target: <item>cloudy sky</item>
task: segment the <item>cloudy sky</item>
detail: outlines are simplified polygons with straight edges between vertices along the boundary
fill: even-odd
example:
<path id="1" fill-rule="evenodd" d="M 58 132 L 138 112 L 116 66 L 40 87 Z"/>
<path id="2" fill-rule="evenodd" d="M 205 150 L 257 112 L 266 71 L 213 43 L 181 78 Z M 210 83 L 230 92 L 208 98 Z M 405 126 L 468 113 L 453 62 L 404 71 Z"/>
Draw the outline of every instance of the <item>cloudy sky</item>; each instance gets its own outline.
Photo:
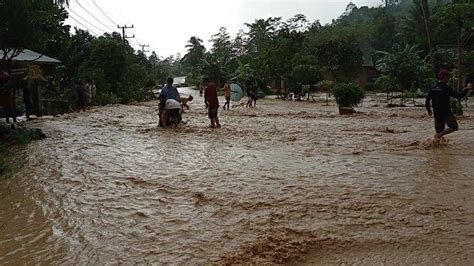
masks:
<path id="1" fill-rule="evenodd" d="M 157 52 L 160 57 L 164 57 L 178 53 L 185 53 L 184 47 L 191 36 L 197 36 L 205 41 L 205 45 L 209 47 L 208 41 L 211 35 L 217 33 L 220 27 L 226 27 L 231 35 L 235 36 L 239 29 L 245 29 L 243 24 L 251 22 L 258 18 L 281 17 L 287 19 L 297 14 L 305 14 L 309 21 L 320 20 L 323 24 L 328 23 L 333 19 L 339 17 L 344 11 L 350 0 L 165 0 L 71 0 L 69 10 L 70 18 L 66 22 L 75 27 L 86 29 L 99 35 L 106 31 L 117 30 L 117 24 L 129 26 L 133 24 L 134 28 L 126 31 L 129 36 L 135 34 L 136 38 L 128 40 L 138 50 L 140 44 L 150 44 L 149 50 Z M 352 0 L 358 6 L 375 6 L 380 4 L 382 0 Z"/>

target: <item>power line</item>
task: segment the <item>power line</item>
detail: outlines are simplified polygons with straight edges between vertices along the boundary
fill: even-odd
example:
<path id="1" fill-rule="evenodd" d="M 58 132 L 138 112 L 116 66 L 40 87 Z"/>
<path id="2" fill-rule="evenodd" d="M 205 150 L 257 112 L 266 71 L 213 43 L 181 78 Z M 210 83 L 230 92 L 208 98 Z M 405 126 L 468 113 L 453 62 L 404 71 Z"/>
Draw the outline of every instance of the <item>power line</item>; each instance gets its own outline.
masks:
<path id="1" fill-rule="evenodd" d="M 113 32 L 114 30 L 110 27 L 106 25 L 101 21 L 95 17 L 92 13 L 81 5 L 79 1 L 76 1 L 76 2 L 79 6 L 80 7 L 90 15 L 91 17 L 102 25 L 104 26 Z"/>
<path id="2" fill-rule="evenodd" d="M 139 43 L 138 38 L 135 38 L 135 41 L 138 46 L 141 46 L 140 41 Z"/>
<path id="3" fill-rule="evenodd" d="M 117 24 L 118 28 L 122 28 L 122 33 L 124 42 L 127 38 L 133 38 L 135 39 L 135 43 L 140 47 L 142 52 L 148 52 L 150 51 L 145 51 L 145 47 L 149 47 L 149 45 L 142 45 L 138 39 L 135 34 L 131 37 L 126 36 L 125 31 L 122 27 L 121 27 L 112 19 L 110 17 L 95 1 L 96 0 L 91 0 L 91 1 L 95 6 L 109 21 L 115 24 Z M 128 27 L 125 25 L 124 25 L 126 30 Z M 124 20 L 128 21 L 127 19 Z M 133 28 L 133 24 L 132 27 L 130 28 Z"/>
<path id="4" fill-rule="evenodd" d="M 107 32 L 107 30 L 104 31 L 104 30 L 93 24 L 89 22 L 74 11 L 72 9 L 68 8 L 69 11 L 73 14 L 79 18 L 84 22 L 89 25 L 98 30 L 101 32 Z"/>
<path id="5" fill-rule="evenodd" d="M 71 19 L 83 27 L 83 28 L 92 33 L 96 36 L 100 36 L 97 33 L 91 30 L 79 21 L 72 16 L 70 14 L 69 17 Z"/>
<path id="6" fill-rule="evenodd" d="M 92 0 L 92 2 L 101 12 L 107 19 L 115 25 L 119 24 L 113 21 L 103 10 L 94 0 Z"/>
<path id="7" fill-rule="evenodd" d="M 118 25 L 104 10 L 104 9 L 99 6 L 96 2 L 95 0 L 90 0 L 93 4 L 108 20 L 114 24 L 116 24 L 119 29 L 122 29 L 122 37 L 124 42 L 127 40 L 125 39 L 134 38 L 136 43 L 140 48 L 143 53 L 150 51 L 144 49 L 150 47 L 149 45 L 142 45 L 136 37 L 135 33 L 131 36 L 127 36 L 125 30 L 130 28 L 134 28 L 134 25 L 130 26 L 125 25 L 123 26 Z M 102 25 L 114 32 L 114 30 L 105 24 L 93 14 L 77 1 L 77 3 L 82 9 L 88 13 L 91 17 Z M 72 10 L 69 10 L 72 12 L 83 20 L 90 24 L 101 31 L 103 31 L 103 30 L 99 28 L 80 16 Z M 88 8 L 92 7 L 92 6 L 88 4 L 90 3 L 86 1 Z M 82 23 L 80 24 L 84 26 Z"/>

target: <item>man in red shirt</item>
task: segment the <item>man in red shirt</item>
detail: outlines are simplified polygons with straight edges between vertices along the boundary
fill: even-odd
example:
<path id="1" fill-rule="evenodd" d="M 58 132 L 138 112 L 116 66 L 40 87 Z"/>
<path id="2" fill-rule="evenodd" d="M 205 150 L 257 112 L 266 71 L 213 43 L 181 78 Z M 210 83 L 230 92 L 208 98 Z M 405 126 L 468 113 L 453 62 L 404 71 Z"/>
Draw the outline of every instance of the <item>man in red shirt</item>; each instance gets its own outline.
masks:
<path id="1" fill-rule="evenodd" d="M 219 101 L 218 101 L 216 85 L 212 82 L 209 81 L 211 80 L 207 77 L 203 79 L 203 84 L 205 87 L 204 92 L 204 96 L 205 102 L 208 107 L 208 116 L 211 121 L 211 127 L 213 128 L 218 127 L 222 127 L 221 126 L 219 122 L 218 115 Z"/>

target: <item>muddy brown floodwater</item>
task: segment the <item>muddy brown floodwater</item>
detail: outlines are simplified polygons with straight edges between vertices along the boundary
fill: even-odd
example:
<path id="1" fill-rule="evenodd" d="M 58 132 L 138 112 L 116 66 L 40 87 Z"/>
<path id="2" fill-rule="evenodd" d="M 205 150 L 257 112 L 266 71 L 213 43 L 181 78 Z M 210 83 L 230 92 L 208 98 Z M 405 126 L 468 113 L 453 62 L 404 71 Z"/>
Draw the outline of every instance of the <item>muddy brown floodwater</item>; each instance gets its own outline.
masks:
<path id="1" fill-rule="evenodd" d="M 325 106 L 321 103 L 285 102 L 269 99 L 259 101 L 255 110 L 238 106 L 228 111 L 220 111 L 222 129 L 210 129 L 201 97 L 184 116 L 187 123 L 176 128 L 157 128 L 156 102 L 125 106 L 107 106 L 82 113 L 31 122 L 31 126 L 44 128 L 50 138 L 31 144 L 24 153 L 28 163 L 13 177 L 0 183 L 0 264 L 109 264 L 126 263 L 217 264 L 246 263 L 337 264 L 349 263 L 370 264 L 472 264 L 474 254 L 474 108 L 467 108 L 465 116 L 460 119 L 460 131 L 449 137 L 449 144 L 431 148 L 427 141 L 433 134 L 433 122 L 421 107 L 384 109 L 383 98 L 372 97 L 364 102 L 361 113 L 348 116 L 337 116 L 335 106 Z"/>

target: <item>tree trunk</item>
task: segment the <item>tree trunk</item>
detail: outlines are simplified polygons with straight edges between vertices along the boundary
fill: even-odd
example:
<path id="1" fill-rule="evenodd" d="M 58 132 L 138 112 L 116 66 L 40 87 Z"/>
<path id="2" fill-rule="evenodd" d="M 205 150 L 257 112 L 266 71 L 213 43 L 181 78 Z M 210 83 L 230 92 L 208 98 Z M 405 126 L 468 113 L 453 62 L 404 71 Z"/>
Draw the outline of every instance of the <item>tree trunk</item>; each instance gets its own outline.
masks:
<path id="1" fill-rule="evenodd" d="M 421 0 L 420 2 L 423 14 L 426 30 L 428 41 L 428 42 L 430 53 L 433 52 L 434 46 L 434 38 L 432 29 L 431 24 L 431 14 L 428 2 L 428 0 Z"/>

